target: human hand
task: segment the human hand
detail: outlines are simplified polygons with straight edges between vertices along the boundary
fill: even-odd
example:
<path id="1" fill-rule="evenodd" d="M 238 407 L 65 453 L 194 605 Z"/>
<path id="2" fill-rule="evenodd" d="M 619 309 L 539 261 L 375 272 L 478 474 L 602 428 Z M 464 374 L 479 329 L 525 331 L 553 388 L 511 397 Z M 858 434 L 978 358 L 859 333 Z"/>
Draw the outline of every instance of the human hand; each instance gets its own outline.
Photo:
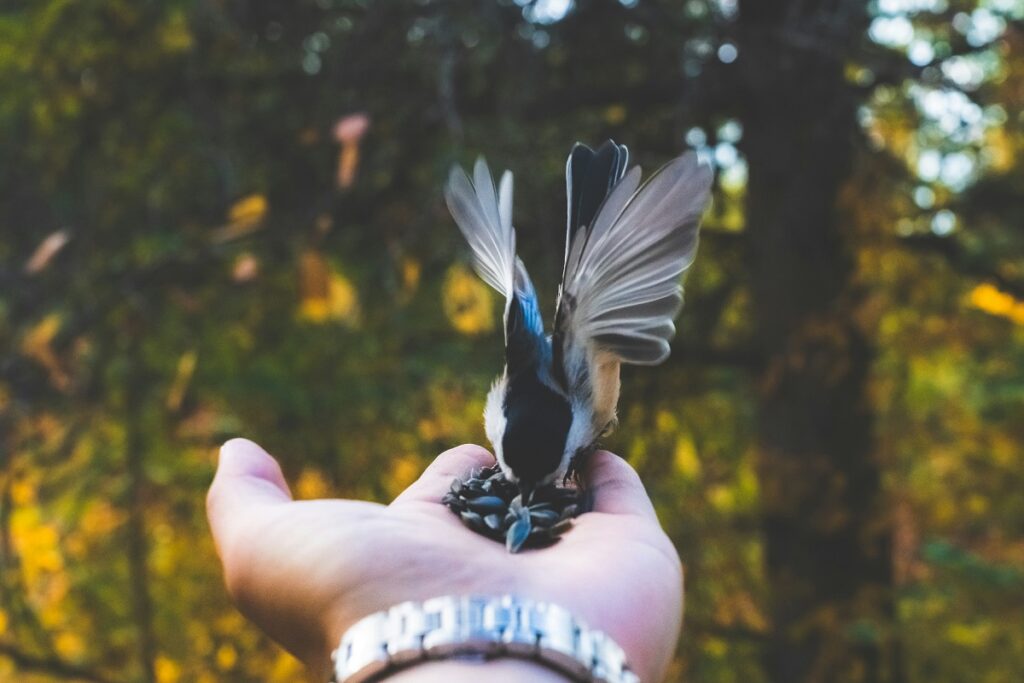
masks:
<path id="1" fill-rule="evenodd" d="M 224 569 L 227 589 L 243 614 L 310 667 L 312 675 L 325 682 L 329 675 L 329 655 L 346 629 L 362 617 L 402 602 L 452 594 L 516 595 L 560 605 L 593 628 L 605 632 L 624 649 L 631 667 L 646 683 L 662 679 L 679 635 L 682 611 L 682 570 L 676 551 L 658 523 L 650 501 L 635 471 L 623 459 L 602 450 L 593 455 L 584 478 L 594 497 L 594 510 L 576 518 L 573 528 L 552 547 L 509 555 L 503 546 L 468 530 L 440 501 L 454 478 L 493 464 L 495 458 L 479 446 L 463 445 L 441 454 L 410 487 L 388 505 L 349 500 L 293 501 L 277 462 L 253 442 L 234 438 L 222 447 L 218 469 L 207 500 L 209 520 Z"/>

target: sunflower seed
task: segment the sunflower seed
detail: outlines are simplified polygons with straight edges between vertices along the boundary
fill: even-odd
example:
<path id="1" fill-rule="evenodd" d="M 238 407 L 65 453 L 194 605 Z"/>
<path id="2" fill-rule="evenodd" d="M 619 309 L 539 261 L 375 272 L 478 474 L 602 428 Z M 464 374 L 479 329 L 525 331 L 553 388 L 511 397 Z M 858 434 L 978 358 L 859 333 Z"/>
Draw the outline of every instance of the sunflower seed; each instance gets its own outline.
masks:
<path id="1" fill-rule="evenodd" d="M 465 511 L 460 514 L 461 519 L 467 527 L 475 531 L 485 531 L 487 528 L 482 517 L 478 514 L 471 511 Z"/>
<path id="2" fill-rule="evenodd" d="M 491 529 L 496 531 L 500 531 L 502 526 L 502 521 L 501 517 L 497 514 L 489 514 L 484 517 L 484 521 L 487 526 Z"/>
<path id="3" fill-rule="evenodd" d="M 508 506 L 510 511 L 518 516 L 521 515 L 522 511 L 525 509 L 522 500 L 522 496 L 523 495 L 519 494 L 511 500 Z"/>
<path id="4" fill-rule="evenodd" d="M 529 513 L 532 522 L 536 525 L 547 527 L 559 521 L 559 514 L 552 510 L 535 510 L 531 509 Z"/>
<path id="5" fill-rule="evenodd" d="M 514 553 L 518 552 L 530 535 L 531 529 L 531 524 L 528 516 L 524 517 L 519 517 L 509 528 L 506 534 L 506 547 L 509 553 Z"/>
<path id="6" fill-rule="evenodd" d="M 546 530 L 553 536 L 558 536 L 566 532 L 572 525 L 572 519 L 563 519 Z"/>
<path id="7" fill-rule="evenodd" d="M 500 497 L 485 495 L 476 498 L 467 503 L 470 509 L 481 514 L 489 514 L 502 512 L 507 508 L 507 504 Z"/>

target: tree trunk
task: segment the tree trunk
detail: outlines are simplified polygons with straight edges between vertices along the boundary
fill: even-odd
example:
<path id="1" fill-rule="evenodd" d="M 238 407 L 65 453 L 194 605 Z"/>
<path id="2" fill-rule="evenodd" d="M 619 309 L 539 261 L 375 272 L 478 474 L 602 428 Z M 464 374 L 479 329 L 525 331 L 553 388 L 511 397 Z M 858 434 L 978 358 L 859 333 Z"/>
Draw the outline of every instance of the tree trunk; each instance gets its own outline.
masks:
<path id="1" fill-rule="evenodd" d="M 741 2 L 736 66 L 742 89 L 743 150 L 748 161 L 747 230 L 750 237 L 753 301 L 765 366 L 759 380 L 759 420 L 757 438 L 763 506 L 766 577 L 771 595 L 772 632 L 764 658 L 769 679 L 777 683 L 807 683 L 821 681 L 897 681 L 893 664 L 891 572 L 888 530 L 883 522 L 880 471 L 873 457 L 872 415 L 865 391 L 873 352 L 868 338 L 857 324 L 848 231 L 839 207 L 840 192 L 849 180 L 858 138 L 857 111 L 861 95 L 844 80 L 845 61 L 862 39 L 867 20 L 863 3 L 754 0 Z"/>

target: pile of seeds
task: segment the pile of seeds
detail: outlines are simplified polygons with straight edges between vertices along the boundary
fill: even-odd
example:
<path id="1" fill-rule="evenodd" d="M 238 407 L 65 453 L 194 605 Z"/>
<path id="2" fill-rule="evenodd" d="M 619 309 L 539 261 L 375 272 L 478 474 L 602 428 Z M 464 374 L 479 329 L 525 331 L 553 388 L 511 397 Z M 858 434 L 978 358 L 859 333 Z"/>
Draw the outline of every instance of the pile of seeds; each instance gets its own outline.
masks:
<path id="1" fill-rule="evenodd" d="M 517 485 L 508 481 L 498 466 L 475 471 L 466 480 L 456 479 L 442 502 L 458 515 L 466 527 L 498 542 L 504 542 L 509 552 L 514 553 L 523 548 L 538 548 L 553 544 L 572 524 L 572 518 L 584 511 L 584 495 L 579 489 L 562 487 L 549 484 L 534 489 L 525 502 Z"/>

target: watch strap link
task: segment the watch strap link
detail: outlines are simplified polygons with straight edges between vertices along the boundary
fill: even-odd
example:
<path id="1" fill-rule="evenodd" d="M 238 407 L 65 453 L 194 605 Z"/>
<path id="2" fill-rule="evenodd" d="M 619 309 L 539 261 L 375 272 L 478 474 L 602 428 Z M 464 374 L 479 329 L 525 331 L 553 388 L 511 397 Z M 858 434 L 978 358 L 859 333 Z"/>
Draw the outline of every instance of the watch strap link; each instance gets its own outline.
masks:
<path id="1" fill-rule="evenodd" d="M 508 595 L 499 597 L 473 596 L 442 596 L 419 602 L 406 602 L 363 618 L 347 630 L 332 657 L 335 683 L 363 683 L 421 661 L 463 657 L 492 658 L 504 656 L 533 660 L 568 676 L 573 680 L 600 683 L 640 683 L 637 675 L 628 668 L 624 651 L 604 633 L 589 628 L 563 608 L 549 603 L 521 599 Z"/>

